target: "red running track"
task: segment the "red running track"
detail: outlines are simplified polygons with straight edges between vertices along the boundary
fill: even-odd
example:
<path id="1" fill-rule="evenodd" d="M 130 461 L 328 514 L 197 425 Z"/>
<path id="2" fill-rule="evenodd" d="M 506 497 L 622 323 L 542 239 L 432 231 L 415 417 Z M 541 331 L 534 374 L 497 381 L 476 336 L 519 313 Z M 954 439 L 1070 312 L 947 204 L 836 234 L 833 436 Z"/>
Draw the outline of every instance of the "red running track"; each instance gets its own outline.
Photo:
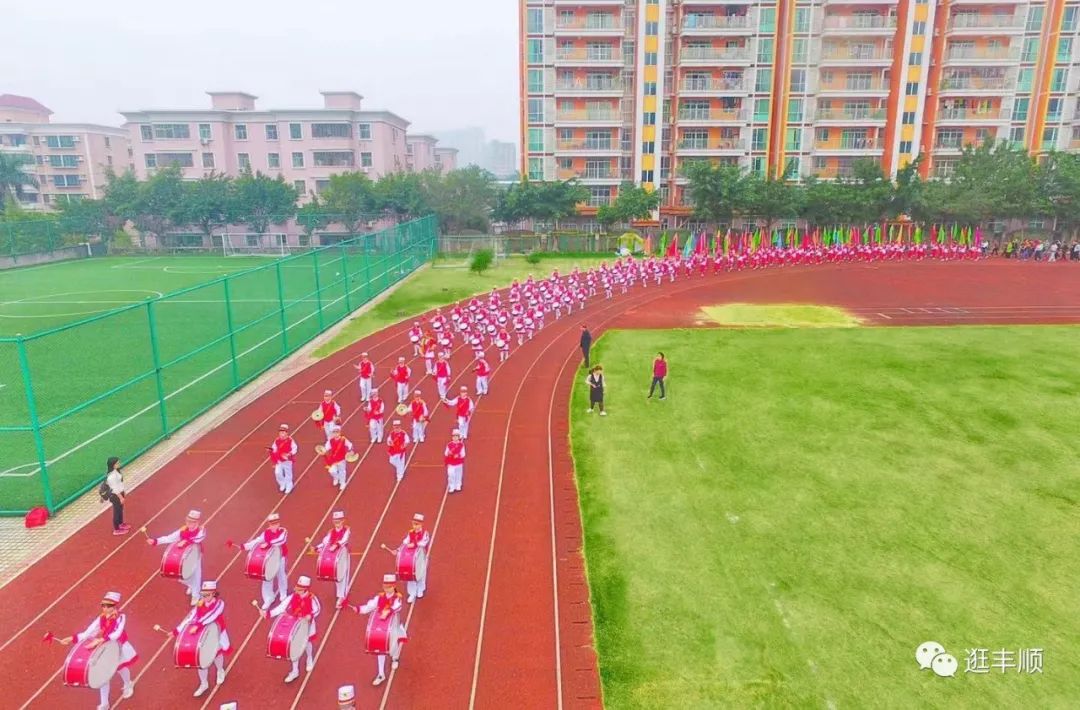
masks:
<path id="1" fill-rule="evenodd" d="M 1080 273 L 1070 266 L 993 262 L 857 264 L 730 273 L 637 290 L 554 321 L 495 370 L 490 395 L 481 399 L 472 427 L 463 493 L 446 497 L 441 452 L 452 424 L 449 410 L 440 408 L 429 428 L 428 443 L 412 449 L 405 481 L 396 486 L 382 445 L 363 452 L 367 438 L 358 414 L 353 363 L 362 349 L 377 359 L 379 381 L 406 346 L 405 325 L 394 326 L 316 364 L 248 405 L 134 491 L 129 501 L 128 520 L 157 534 L 179 524 L 189 507 L 202 508 L 210 534 L 203 571 L 221 580 L 234 650 L 226 683 L 201 700 L 189 697 L 197 682 L 193 673 L 172 668 L 171 644 L 151 630 L 154 623 L 172 627 L 187 610 L 181 585 L 156 576 L 161 550 L 146 546 L 138 534 L 119 539 L 110 536 L 107 511 L 0 591 L 0 661 L 13 707 L 90 707 L 97 693 L 63 687 L 57 675 L 65 649 L 38 642 L 46 631 L 67 634 L 87 623 L 106 589 L 124 593 L 132 641 L 140 653 L 135 698 L 115 705 L 140 708 L 213 707 L 230 700 L 259 708 L 327 707 L 341 683 L 357 685 L 360 707 L 592 707 L 601 702 L 582 556 L 577 496 L 567 444 L 569 391 L 578 368 L 577 337 L 582 321 L 597 335 L 608 327 L 664 327 L 699 324 L 696 306 L 724 302 L 802 302 L 846 306 L 876 324 L 1080 322 Z M 381 688 L 370 687 L 376 663 L 362 652 L 363 618 L 334 610 L 331 583 L 316 583 L 323 604 L 316 669 L 288 687 L 282 682 L 288 665 L 264 657 L 266 626 L 247 604 L 258 595 L 257 584 L 243 577 L 241 556 L 220 544 L 255 534 L 268 512 L 277 510 L 290 532 L 290 579 L 313 572 L 314 558 L 299 555 L 305 537 L 322 536 L 332 509 L 346 509 L 353 532 L 353 600 L 376 593 L 380 576 L 394 565 L 379 544 L 397 545 L 414 511 L 427 513 L 434 538 L 428 595 L 408 612 L 410 636 L 400 667 Z M 345 431 L 365 455 L 350 470 L 350 486 L 340 495 L 315 459 L 297 467 L 297 489 L 287 498 L 278 494 L 264 451 L 281 421 L 292 423 L 303 453 L 320 441 L 307 419 L 324 388 L 334 388 L 346 411 Z M 466 352 L 453 357 L 458 383 L 472 383 Z M 431 380 L 419 383 L 430 405 L 437 399 Z"/>

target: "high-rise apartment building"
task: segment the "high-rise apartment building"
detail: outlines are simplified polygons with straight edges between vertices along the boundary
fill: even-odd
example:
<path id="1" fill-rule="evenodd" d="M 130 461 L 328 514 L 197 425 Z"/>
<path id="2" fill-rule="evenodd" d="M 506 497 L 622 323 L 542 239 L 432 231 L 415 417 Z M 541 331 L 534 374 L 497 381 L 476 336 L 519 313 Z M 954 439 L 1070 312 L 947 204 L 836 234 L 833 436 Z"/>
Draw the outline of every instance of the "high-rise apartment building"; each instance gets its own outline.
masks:
<path id="1" fill-rule="evenodd" d="M 661 191 L 661 218 L 668 225 L 689 214 L 680 170 L 689 161 L 706 160 L 737 165 L 763 175 L 832 178 L 849 174 L 856 159 L 873 158 L 891 176 L 922 153 L 924 174 L 948 177 L 964 145 L 993 138 L 1010 141 L 1035 153 L 1080 148 L 1080 51 L 1077 47 L 1080 1 L 1013 2 L 994 0 L 521 0 L 521 98 L 522 172 L 535 180 L 579 178 L 592 193 L 585 214 L 614 198 L 620 182 L 629 180 Z"/>
<path id="2" fill-rule="evenodd" d="M 36 185 L 26 187 L 20 206 L 29 209 L 47 209 L 62 202 L 86 198 L 101 198 L 109 169 L 122 173 L 129 166 L 129 150 L 127 132 L 122 128 L 80 123 L 51 123 L 52 112 L 33 98 L 3 93 L 0 97 L 0 152 L 28 157 L 24 171 L 35 179 Z"/>

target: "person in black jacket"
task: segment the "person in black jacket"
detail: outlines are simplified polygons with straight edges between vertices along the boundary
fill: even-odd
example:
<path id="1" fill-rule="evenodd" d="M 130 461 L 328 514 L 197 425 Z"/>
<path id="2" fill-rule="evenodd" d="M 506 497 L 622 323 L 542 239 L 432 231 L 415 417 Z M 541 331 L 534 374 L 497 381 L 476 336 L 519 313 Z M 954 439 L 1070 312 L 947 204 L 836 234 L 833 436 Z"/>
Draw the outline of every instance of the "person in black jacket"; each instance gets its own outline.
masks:
<path id="1" fill-rule="evenodd" d="M 592 339 L 591 333 L 584 324 L 581 327 L 580 347 L 584 357 L 584 364 L 587 369 L 590 365 L 590 351 Z"/>
<path id="2" fill-rule="evenodd" d="M 590 399 L 588 412 L 592 413 L 594 409 L 598 407 L 601 416 L 606 416 L 604 405 L 604 397 L 605 379 L 603 373 L 602 365 L 597 365 L 591 369 L 586 381 L 590 388 Z"/>

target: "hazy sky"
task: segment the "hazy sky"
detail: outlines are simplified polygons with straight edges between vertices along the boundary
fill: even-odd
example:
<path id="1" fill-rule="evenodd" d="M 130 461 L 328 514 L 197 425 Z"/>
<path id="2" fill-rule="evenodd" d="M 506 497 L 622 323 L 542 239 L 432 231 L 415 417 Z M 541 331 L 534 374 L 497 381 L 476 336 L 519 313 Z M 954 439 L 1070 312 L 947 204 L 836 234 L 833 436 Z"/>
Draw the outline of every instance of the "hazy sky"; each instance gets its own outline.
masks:
<path id="1" fill-rule="evenodd" d="M 243 90 L 258 96 L 258 108 L 321 107 L 320 90 L 353 90 L 363 95 L 365 108 L 391 110 L 411 122 L 410 133 L 479 126 L 492 138 L 517 142 L 517 71 L 518 3 L 514 0 L 188 0 L 155 3 L 144 0 L 55 0 L 45 5 L 27 2 L 6 3 L 0 21 L 0 92 L 32 96 L 54 111 L 53 120 L 119 124 L 118 110 L 210 107 L 206 90 Z"/>

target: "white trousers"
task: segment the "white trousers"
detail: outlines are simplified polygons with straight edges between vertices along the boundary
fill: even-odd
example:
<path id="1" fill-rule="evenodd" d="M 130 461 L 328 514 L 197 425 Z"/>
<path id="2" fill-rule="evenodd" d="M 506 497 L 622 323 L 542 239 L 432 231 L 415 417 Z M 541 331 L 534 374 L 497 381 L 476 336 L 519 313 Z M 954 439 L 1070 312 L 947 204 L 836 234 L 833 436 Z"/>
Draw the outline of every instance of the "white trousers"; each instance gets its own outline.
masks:
<path id="1" fill-rule="evenodd" d="M 435 374 L 434 362 L 434 358 L 429 358 L 425 357 L 425 368 L 426 374 L 431 375 Z"/>
<path id="2" fill-rule="evenodd" d="M 396 387 L 397 391 L 397 398 L 399 403 L 404 402 L 408 399 L 409 395 L 409 385 L 406 381 L 406 383 L 397 383 Z"/>
<path id="3" fill-rule="evenodd" d="M 420 443 L 424 443 L 425 437 L 426 423 L 419 420 L 414 420 L 412 427 L 412 437 L 415 442 Z"/>
<path id="4" fill-rule="evenodd" d="M 292 490 L 294 485 L 293 478 L 293 462 L 289 461 L 281 462 L 275 464 L 274 469 L 275 478 L 278 484 L 279 489 L 287 494 Z"/>
<path id="5" fill-rule="evenodd" d="M 462 487 L 463 471 L 463 464 L 456 465 L 447 465 L 448 492 L 460 491 Z"/>
<path id="6" fill-rule="evenodd" d="M 215 658 L 214 663 L 218 672 L 218 683 L 220 684 L 222 677 L 225 673 L 224 662 L 224 657 L 219 653 Z M 207 686 L 209 683 L 209 669 L 198 668 L 197 671 L 201 686 Z"/>
<path id="7" fill-rule="evenodd" d="M 109 698 L 111 686 L 111 680 L 103 685 L 99 690 L 100 706 L 106 708 L 110 708 Z M 129 668 L 124 668 L 117 671 L 124 686 L 130 686 L 132 682 L 131 676 Z"/>
<path id="8" fill-rule="evenodd" d="M 426 591 L 426 583 L 427 569 L 430 564 L 430 558 L 428 558 L 422 575 L 419 575 L 415 581 L 406 581 L 407 595 L 410 597 L 415 597 L 419 598 L 423 597 Z"/>
<path id="9" fill-rule="evenodd" d="M 458 424 L 458 428 L 462 439 L 464 440 L 468 438 L 468 431 L 469 427 L 470 417 L 462 416 L 457 417 Z"/>
<path id="10" fill-rule="evenodd" d="M 499 353 L 500 357 L 500 362 L 504 361 L 508 358 L 509 354 L 509 349 L 504 347 L 500 349 Z"/>
<path id="11" fill-rule="evenodd" d="M 309 668 L 314 665 L 314 661 L 313 646 L 311 642 L 309 642 L 306 647 L 307 664 Z M 292 661 L 292 673 L 297 674 L 299 673 L 299 661 Z"/>
<path id="12" fill-rule="evenodd" d="M 406 457 L 404 453 L 400 454 L 394 454 L 389 456 L 390 465 L 394 468 L 397 480 L 401 481 L 404 476 L 406 464 Z"/>
<path id="13" fill-rule="evenodd" d="M 369 421 L 369 429 L 372 443 L 377 443 L 382 442 L 384 431 L 383 421 L 378 419 L 374 419 Z"/>
<path id="14" fill-rule="evenodd" d="M 488 393 L 488 376 L 477 376 L 476 381 L 476 391 L 478 395 Z"/>
<path id="15" fill-rule="evenodd" d="M 202 581 L 202 561 L 201 556 L 190 577 L 179 579 L 179 582 L 184 585 L 191 599 L 197 601 L 199 598 Z"/>
<path id="16" fill-rule="evenodd" d="M 275 598 L 275 585 L 277 588 L 277 597 L 283 600 L 288 597 L 289 593 L 287 574 L 288 563 L 286 558 L 282 556 L 281 565 L 275 578 L 269 581 L 263 581 L 261 584 L 261 593 L 264 603 L 262 608 L 265 610 L 270 608 Z"/>
<path id="17" fill-rule="evenodd" d="M 440 399 L 446 398 L 449 382 L 449 377 L 441 377 L 436 379 L 437 388 L 439 393 Z"/>
<path id="18" fill-rule="evenodd" d="M 360 378 L 359 381 L 360 392 L 362 401 L 367 401 L 370 397 L 372 389 L 372 378 Z"/>
<path id="19" fill-rule="evenodd" d="M 331 466 L 329 472 L 331 476 L 333 484 L 338 486 L 343 490 L 346 482 L 347 470 L 346 462 L 342 461 Z"/>
<path id="20" fill-rule="evenodd" d="M 347 594 L 348 585 L 351 574 L 351 557 L 347 556 L 344 574 L 341 580 L 335 582 L 335 594 L 338 601 L 345 599 Z"/>

